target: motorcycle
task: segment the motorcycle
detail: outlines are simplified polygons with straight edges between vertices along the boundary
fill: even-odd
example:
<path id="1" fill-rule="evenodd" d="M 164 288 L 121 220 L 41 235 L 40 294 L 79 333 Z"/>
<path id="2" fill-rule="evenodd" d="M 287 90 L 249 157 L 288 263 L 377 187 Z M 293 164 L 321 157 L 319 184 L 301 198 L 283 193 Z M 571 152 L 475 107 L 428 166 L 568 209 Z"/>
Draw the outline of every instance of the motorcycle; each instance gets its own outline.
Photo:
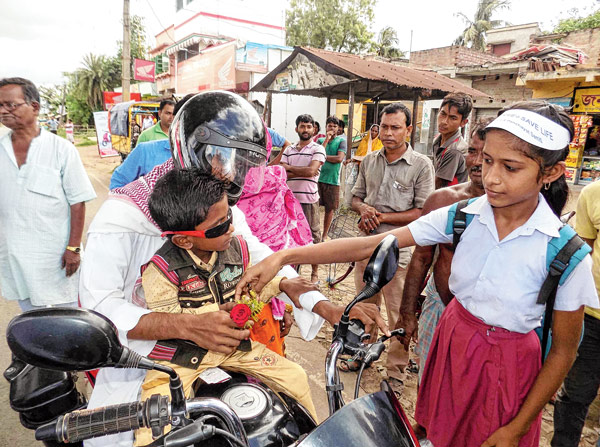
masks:
<path id="1" fill-rule="evenodd" d="M 244 376 L 238 375 L 224 384 L 201 386 L 194 397 L 186 399 L 178 374 L 169 366 L 158 364 L 120 344 L 115 326 L 105 317 L 93 311 L 69 308 L 52 308 L 27 312 L 15 317 L 7 327 L 7 343 L 16 357 L 27 364 L 49 371 L 85 371 L 103 367 L 132 368 L 161 371 L 170 376 L 170 396 L 153 395 L 144 402 L 133 402 L 99 408 L 70 411 L 36 428 L 35 438 L 52 445 L 63 443 L 77 443 L 87 439 L 143 428 L 151 428 L 154 440 L 151 446 L 180 447 L 196 445 L 258 447 L 276 446 L 321 447 L 346 444 L 379 447 L 417 447 L 419 443 L 398 400 L 387 382 L 382 382 L 381 391 L 358 398 L 361 374 L 357 378 L 354 401 L 345 405 L 337 365 L 338 355 L 349 354 L 362 360 L 365 366 L 378 359 L 384 350 L 385 335 L 372 344 L 365 343 L 370 338 L 359 321 L 348 319 L 354 305 L 372 296 L 393 278 L 397 267 L 398 251 L 397 240 L 389 235 L 378 246 L 371 257 L 364 274 L 365 286 L 346 308 L 335 329 L 332 343 L 326 358 L 326 387 L 330 416 L 318 426 L 300 404 L 285 394 L 275 393 L 262 383 L 250 383 Z M 391 335 L 402 335 L 404 330 L 398 329 Z M 164 429 L 170 425 L 172 430 L 165 434 Z"/>

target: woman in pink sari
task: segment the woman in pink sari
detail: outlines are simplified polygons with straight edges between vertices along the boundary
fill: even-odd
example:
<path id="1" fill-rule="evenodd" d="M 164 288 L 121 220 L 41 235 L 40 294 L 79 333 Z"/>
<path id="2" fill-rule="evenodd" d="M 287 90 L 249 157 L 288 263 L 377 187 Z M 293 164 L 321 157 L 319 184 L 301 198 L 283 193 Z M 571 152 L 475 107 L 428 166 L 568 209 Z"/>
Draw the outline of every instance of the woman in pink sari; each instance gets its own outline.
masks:
<path id="1" fill-rule="evenodd" d="M 244 213 L 248 224 L 253 233 L 259 240 L 267 245 L 274 251 L 295 247 L 307 245 L 312 242 L 312 238 L 310 228 L 299 203 L 287 185 L 287 175 L 285 169 L 279 165 L 267 166 L 262 179 L 258 179 L 251 170 L 246 179 L 246 186 L 237 204 Z M 248 186 L 262 180 L 262 187 L 258 193 L 248 193 Z M 272 143 L 267 132 L 267 153 L 270 154 Z"/>
<path id="2" fill-rule="evenodd" d="M 251 169 L 246 178 L 246 185 L 237 205 L 246 217 L 247 222 L 253 234 L 262 242 L 274 251 L 307 245 L 313 242 L 310 228 L 299 203 L 287 185 L 287 175 L 285 169 L 280 165 L 268 166 L 261 174 L 259 178 Z M 276 298 L 271 301 L 274 319 L 282 319 L 286 305 Z M 256 190 L 247 186 L 262 181 L 262 187 L 258 193 L 249 193 L 247 189 Z M 272 147 L 270 136 L 267 132 L 267 160 Z"/>

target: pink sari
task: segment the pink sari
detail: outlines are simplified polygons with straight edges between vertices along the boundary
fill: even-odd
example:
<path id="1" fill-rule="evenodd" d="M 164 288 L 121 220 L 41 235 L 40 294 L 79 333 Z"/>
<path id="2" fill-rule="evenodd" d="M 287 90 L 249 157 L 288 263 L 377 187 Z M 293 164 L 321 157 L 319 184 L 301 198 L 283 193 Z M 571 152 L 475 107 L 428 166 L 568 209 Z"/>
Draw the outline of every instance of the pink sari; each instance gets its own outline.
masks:
<path id="1" fill-rule="evenodd" d="M 268 166 L 264 172 L 263 184 L 258 193 L 250 193 L 247 189 L 256 190 L 256 188 L 245 188 L 237 204 L 238 208 L 243 212 L 250 229 L 255 236 L 275 252 L 284 249 L 306 245 L 312 242 L 312 237 L 310 227 L 299 203 L 287 185 L 287 174 L 283 166 Z M 281 300 L 274 298 L 271 302 L 274 319 L 281 320 L 286 306 Z M 245 185 L 252 185 L 260 181 L 251 171 L 247 176 Z M 270 135 L 266 131 L 267 141 L 267 159 L 270 154 L 272 146 Z"/>
<path id="2" fill-rule="evenodd" d="M 249 194 L 245 191 L 242 195 L 237 205 L 245 215 L 248 224 L 253 234 L 274 251 L 306 245 L 312 242 L 312 238 L 310 228 L 299 203 L 289 188 L 286 182 L 287 176 L 285 169 L 281 166 L 269 166 L 265 172 L 263 186 L 258 194 Z M 255 180 L 247 178 L 246 184 Z"/>

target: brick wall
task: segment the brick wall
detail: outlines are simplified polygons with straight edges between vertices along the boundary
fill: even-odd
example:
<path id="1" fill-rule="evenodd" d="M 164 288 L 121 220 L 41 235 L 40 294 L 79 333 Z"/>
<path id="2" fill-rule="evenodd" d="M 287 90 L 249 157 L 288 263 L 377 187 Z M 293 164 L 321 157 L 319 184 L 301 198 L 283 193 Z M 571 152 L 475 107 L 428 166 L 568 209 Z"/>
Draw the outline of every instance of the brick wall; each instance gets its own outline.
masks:
<path id="1" fill-rule="evenodd" d="M 582 30 L 560 35 L 539 36 L 535 38 L 535 42 L 546 44 L 566 44 L 580 49 L 585 52 L 589 59 L 585 62 L 588 65 L 600 66 L 600 28 Z"/>
<path id="2" fill-rule="evenodd" d="M 480 65 L 489 62 L 506 62 L 506 60 L 491 54 L 472 50 L 465 47 L 452 45 L 454 46 L 450 46 L 412 52 L 410 56 L 410 63 L 433 67 L 450 67 L 459 66 Z"/>
<path id="3" fill-rule="evenodd" d="M 525 87 L 516 85 L 517 74 L 512 75 L 506 74 L 493 75 L 481 76 L 473 78 L 472 87 L 484 93 L 491 95 L 493 97 L 492 101 L 486 98 L 476 99 L 473 104 L 477 108 L 499 108 L 507 106 L 519 101 L 528 100 L 532 98 L 533 90 Z"/>

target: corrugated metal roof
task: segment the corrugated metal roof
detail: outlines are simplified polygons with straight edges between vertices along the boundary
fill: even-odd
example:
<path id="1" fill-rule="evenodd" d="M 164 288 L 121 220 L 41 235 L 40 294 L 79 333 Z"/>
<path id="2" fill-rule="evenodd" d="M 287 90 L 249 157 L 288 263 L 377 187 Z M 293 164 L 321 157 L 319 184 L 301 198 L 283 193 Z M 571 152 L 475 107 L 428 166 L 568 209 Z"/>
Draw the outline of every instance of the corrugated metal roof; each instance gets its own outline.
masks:
<path id="1" fill-rule="evenodd" d="M 303 54 L 318 66 L 329 73 L 349 78 L 355 85 L 355 95 L 358 100 L 372 98 L 402 100 L 413 100 L 417 92 L 422 99 L 434 99 L 443 97 L 448 93 L 460 92 L 476 97 L 489 97 L 489 96 L 458 81 L 444 76 L 432 71 L 397 65 L 390 63 L 373 60 L 367 60 L 355 55 L 305 47 L 295 47 L 294 53 L 283 62 L 258 83 L 252 90 L 259 91 L 277 91 L 269 88 L 279 73 L 283 72 L 298 54 Z M 289 90 L 293 94 L 310 94 L 316 96 L 329 96 L 333 98 L 348 98 L 348 83 L 342 85 L 328 86 L 307 90 Z"/>

